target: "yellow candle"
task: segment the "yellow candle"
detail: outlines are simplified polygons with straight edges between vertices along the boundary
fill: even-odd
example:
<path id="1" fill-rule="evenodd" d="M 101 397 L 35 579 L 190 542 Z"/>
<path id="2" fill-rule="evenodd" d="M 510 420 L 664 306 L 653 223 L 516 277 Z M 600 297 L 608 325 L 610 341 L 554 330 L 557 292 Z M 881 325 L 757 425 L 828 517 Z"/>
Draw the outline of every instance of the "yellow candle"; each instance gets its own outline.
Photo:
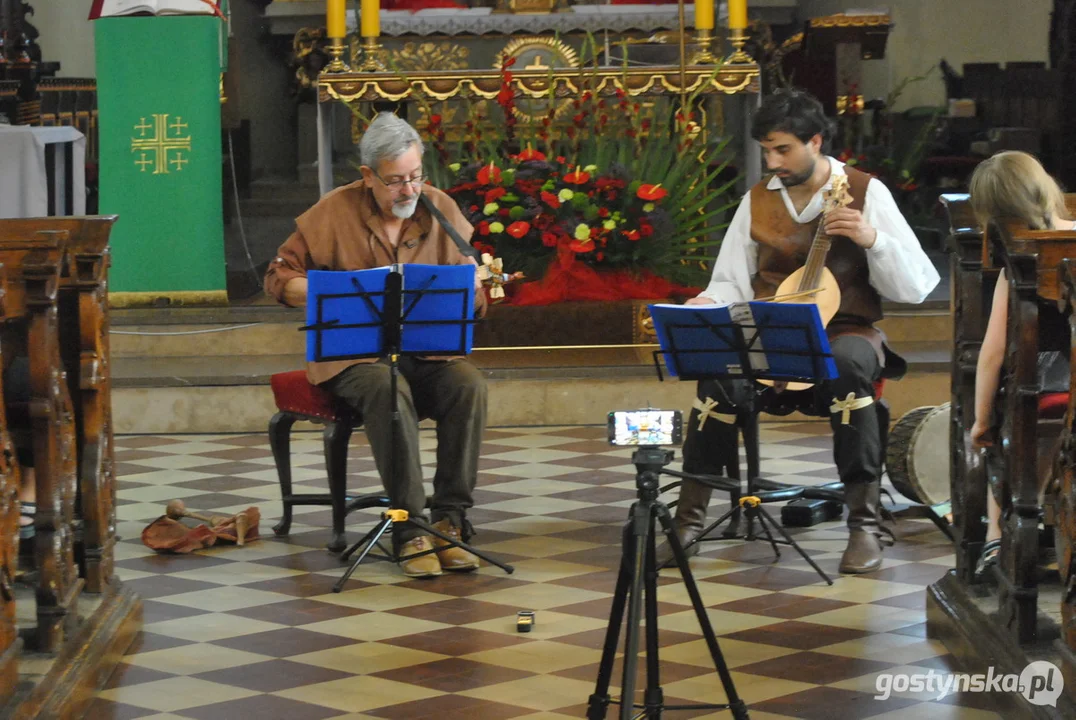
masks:
<path id="1" fill-rule="evenodd" d="M 378 37 L 380 34 L 380 0 L 361 0 L 361 37 Z"/>
<path id="2" fill-rule="evenodd" d="M 747 0 L 727 0 L 728 18 L 728 25 L 729 29 L 746 29 L 748 24 L 747 11 Z"/>
<path id="3" fill-rule="evenodd" d="M 695 18 L 694 25 L 696 30 L 713 30 L 715 26 L 714 23 L 714 10 L 715 0 L 695 0 Z"/>
<path id="4" fill-rule="evenodd" d="M 327 18 L 326 28 L 328 37 L 333 38 L 344 38 L 346 35 L 346 0 L 327 0 L 326 6 Z"/>

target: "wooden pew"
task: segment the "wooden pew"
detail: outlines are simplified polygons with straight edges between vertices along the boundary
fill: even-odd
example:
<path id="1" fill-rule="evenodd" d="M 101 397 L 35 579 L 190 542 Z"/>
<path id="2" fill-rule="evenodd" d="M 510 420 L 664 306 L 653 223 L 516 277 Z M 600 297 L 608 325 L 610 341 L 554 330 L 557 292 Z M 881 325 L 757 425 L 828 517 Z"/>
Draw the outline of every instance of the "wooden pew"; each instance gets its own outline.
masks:
<path id="1" fill-rule="evenodd" d="M 14 584 L 18 561 L 18 539 L 20 471 L 10 436 L 7 431 L 7 420 L 4 405 L 0 400 L 0 707 L 11 699 L 18 681 L 18 657 L 21 645 L 17 629 Z M 10 318 L 8 304 L 6 300 L 6 268 L 0 265 L 0 324 Z M 3 398 L 3 381 L 0 377 L 0 398 Z M 0 356 L 4 349 L 0 345 Z"/>
<path id="2" fill-rule="evenodd" d="M 983 234 L 972 213 L 967 195 L 941 195 L 940 201 L 949 215 L 950 233 L 947 247 L 950 254 L 951 310 L 953 318 L 953 348 L 951 364 L 951 405 L 950 436 L 953 442 L 950 452 L 951 494 L 957 577 L 966 584 L 976 583 L 974 571 L 985 541 L 986 525 L 982 519 L 986 514 L 986 476 L 980 453 L 971 447 L 970 432 L 974 419 L 974 383 L 979 353 L 986 328 L 997 270 L 983 266 Z"/>
<path id="3" fill-rule="evenodd" d="M 26 321 L 8 323 L 4 329 L 6 342 L 10 337 L 10 346 L 24 345 L 30 361 L 30 400 L 24 410 L 32 431 L 37 508 L 35 516 L 34 563 L 38 576 L 36 591 L 37 625 L 30 644 L 36 650 L 55 653 L 75 628 L 77 618 L 71 611 L 85 582 L 78 575 L 74 562 L 75 508 L 77 485 L 74 410 L 61 361 L 57 311 L 58 293 L 66 233 L 38 233 L 25 236 L 5 236 L 0 243 L 0 262 L 8 269 L 8 287 L 5 300 L 9 315 Z"/>
<path id="4" fill-rule="evenodd" d="M 0 697 L 0 717 L 79 717 L 136 634 L 141 616 L 141 601 L 114 578 L 113 549 L 115 538 L 115 488 L 110 395 L 107 296 L 108 236 L 115 217 L 0 220 L 0 258 L 7 286 L 0 308 L 0 355 L 7 363 L 13 355 L 28 355 L 30 367 L 30 399 L 24 403 L 0 403 L 12 412 L 0 424 L 26 422 L 32 427 L 37 499 L 34 546 L 36 627 L 23 630 L 24 648 L 3 644 L 7 637 L 0 616 L 0 672 L 14 672 L 6 662 L 29 652 L 34 657 L 34 674 L 21 676 L 13 698 Z M 0 506 L 0 533 L 0 543 L 16 537 Z M 30 600 L 24 592 L 18 601 Z M 5 467 L 0 462 L 0 481 Z"/>
<path id="5" fill-rule="evenodd" d="M 1063 588 L 1061 614 L 1062 619 L 1061 638 L 1070 652 L 1076 653 L 1076 394 L 1070 392 L 1061 445 L 1061 452 L 1054 475 L 1059 484 L 1053 501 L 1056 518 L 1055 535 L 1055 547 L 1057 551 L 1059 573 Z M 1071 342 L 1070 355 L 1070 371 L 1076 377 L 1076 288 L 1076 260 L 1069 259 L 1062 262 L 1059 274 L 1062 306 L 1069 322 Z"/>
<path id="6" fill-rule="evenodd" d="M 107 297 L 107 273 L 110 262 L 108 238 L 116 216 L 48 218 L 48 227 L 58 236 L 64 255 L 57 294 L 58 334 L 61 359 L 73 408 L 78 479 L 79 502 L 76 511 L 83 527 L 75 549 L 88 592 L 100 593 L 112 579 L 115 518 L 115 481 L 111 410 Z M 9 220 L 0 231 L 0 249 L 10 239 L 31 235 L 40 220 Z"/>
<path id="7" fill-rule="evenodd" d="M 1069 257 L 1076 258 L 1076 231 L 1033 231 L 992 224 L 988 230 L 995 260 L 1004 266 L 1010 289 L 1006 350 L 998 409 L 1002 420 L 999 431 L 999 452 L 990 453 L 991 462 L 999 467 L 1002 489 L 1002 544 L 998 559 L 1000 621 L 1020 644 L 1034 643 L 1037 638 L 1039 551 L 1039 525 L 1043 507 L 1040 501 L 1040 471 L 1039 454 L 1044 446 L 1051 447 L 1062 428 L 1061 422 L 1040 418 L 1038 363 L 1041 331 L 1039 321 L 1041 300 L 1057 302 L 1060 298 L 1058 276 L 1062 260 Z"/>

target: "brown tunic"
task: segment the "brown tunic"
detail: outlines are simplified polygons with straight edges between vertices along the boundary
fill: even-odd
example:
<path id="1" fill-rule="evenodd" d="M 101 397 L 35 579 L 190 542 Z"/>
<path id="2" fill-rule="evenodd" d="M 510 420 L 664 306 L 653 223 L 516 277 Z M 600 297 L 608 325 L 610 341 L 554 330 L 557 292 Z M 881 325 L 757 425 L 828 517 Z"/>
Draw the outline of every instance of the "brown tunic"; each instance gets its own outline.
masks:
<path id="1" fill-rule="evenodd" d="M 329 193 L 296 220 L 297 229 L 278 250 L 277 256 L 269 265 L 265 278 L 265 291 L 280 302 L 284 303 L 284 286 L 293 278 L 306 276 L 307 270 L 365 270 L 400 263 L 457 265 L 469 262 L 421 202 L 410 220 L 405 222 L 396 247 L 389 241 L 372 194 L 360 180 Z M 473 228 L 450 197 L 441 191 L 425 185 L 423 191 L 466 241 L 473 235 Z M 307 374 L 311 383 L 319 384 L 334 377 L 348 367 L 375 359 L 308 363 Z M 478 291 L 476 295 L 476 309 L 483 315 L 486 307 L 485 292 Z"/>
<path id="2" fill-rule="evenodd" d="M 750 190 L 751 237 L 758 245 L 758 272 L 751 282 L 756 297 L 768 297 L 774 295 L 778 286 L 793 272 L 804 265 L 822 215 L 809 223 L 800 223 L 790 215 L 779 190 L 769 190 L 764 179 Z M 841 302 L 837 313 L 827 326 L 827 333 L 832 338 L 841 334 L 858 334 L 870 340 L 882 358 L 883 335 L 872 324 L 883 318 L 881 296 L 870 283 L 866 250 L 847 237 L 833 235 L 825 264 L 833 274 L 841 293 Z M 845 166 L 852 198 L 851 209 L 863 210 L 870 175 Z"/>

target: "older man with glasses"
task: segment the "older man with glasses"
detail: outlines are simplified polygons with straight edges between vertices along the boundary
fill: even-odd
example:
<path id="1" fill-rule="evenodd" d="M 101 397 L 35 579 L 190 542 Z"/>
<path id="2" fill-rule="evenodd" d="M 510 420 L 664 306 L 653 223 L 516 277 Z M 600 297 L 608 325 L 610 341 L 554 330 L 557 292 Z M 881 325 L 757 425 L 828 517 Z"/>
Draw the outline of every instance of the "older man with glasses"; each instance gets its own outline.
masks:
<path id="1" fill-rule="evenodd" d="M 373 120 L 359 143 L 362 179 L 330 192 L 295 221 L 297 226 L 269 266 L 265 279 L 266 292 L 288 306 L 303 307 L 307 299 L 307 270 L 362 270 L 400 263 L 456 265 L 475 262 L 463 254 L 420 197 L 422 193 L 464 240 L 469 240 L 474 231 L 450 196 L 424 183 L 422 141 L 412 126 L 390 113 L 381 113 Z M 361 413 L 379 473 L 393 506 L 423 519 L 426 500 L 419 452 L 418 419 L 427 416 L 437 422 L 437 464 L 429 513 L 436 529 L 459 540 L 476 483 L 479 450 L 486 419 L 487 393 L 482 373 L 464 358 L 403 358 L 399 361 L 398 399 L 402 431 L 397 439 L 394 475 L 389 473 L 392 440 L 389 366 L 384 362 L 361 360 L 308 363 L 309 381 L 322 386 Z M 480 565 L 474 555 L 405 523 L 395 526 L 399 555 L 404 557 L 435 548 L 440 551 L 400 562 L 404 574 L 414 577 L 433 577 L 448 571 L 472 571 Z M 483 313 L 487 302 L 476 279 L 476 307 Z"/>

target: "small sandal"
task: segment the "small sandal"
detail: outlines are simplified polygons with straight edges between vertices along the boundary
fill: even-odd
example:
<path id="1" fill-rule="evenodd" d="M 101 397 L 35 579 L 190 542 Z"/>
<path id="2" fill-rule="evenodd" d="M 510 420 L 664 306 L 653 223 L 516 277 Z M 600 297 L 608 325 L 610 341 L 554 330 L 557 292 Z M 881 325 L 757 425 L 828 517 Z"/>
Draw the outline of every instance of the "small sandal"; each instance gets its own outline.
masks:
<path id="1" fill-rule="evenodd" d="M 975 577 L 981 577 L 991 568 L 997 564 L 1001 543 L 1001 539 L 995 539 L 985 543 L 975 569 Z"/>
<path id="2" fill-rule="evenodd" d="M 30 519 L 30 523 L 26 524 L 19 523 L 19 540 L 31 540 L 35 535 L 35 527 L 33 521 L 36 514 L 36 502 L 21 502 L 20 519 L 25 518 Z"/>

